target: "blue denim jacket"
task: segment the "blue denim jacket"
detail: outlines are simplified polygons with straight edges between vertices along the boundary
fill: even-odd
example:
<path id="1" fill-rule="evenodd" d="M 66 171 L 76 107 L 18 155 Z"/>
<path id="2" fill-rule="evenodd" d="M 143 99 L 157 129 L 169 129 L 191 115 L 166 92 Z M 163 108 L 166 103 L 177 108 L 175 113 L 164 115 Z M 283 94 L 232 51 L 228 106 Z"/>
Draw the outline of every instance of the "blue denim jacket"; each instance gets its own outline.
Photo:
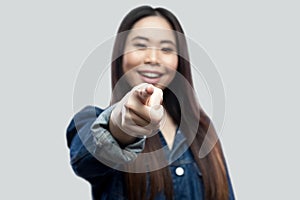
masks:
<path id="1" fill-rule="evenodd" d="M 117 170 L 113 167 L 108 167 L 121 162 L 127 162 L 136 158 L 138 153 L 142 151 L 144 147 L 145 139 L 139 139 L 134 143 L 125 147 L 120 147 L 116 141 L 108 131 L 108 122 L 113 106 L 104 111 L 96 107 L 88 106 L 75 115 L 67 130 L 67 142 L 70 149 L 71 164 L 75 173 L 89 182 L 92 188 L 92 195 L 94 200 L 116 200 L 127 199 L 124 190 L 124 185 L 123 172 Z M 173 179 L 174 197 L 175 200 L 189 199 L 198 200 L 204 199 L 204 187 L 202 179 L 202 175 L 194 160 L 191 152 L 185 142 L 185 137 L 178 129 L 175 138 L 173 149 L 164 148 L 166 157 L 170 164 L 169 168 Z M 227 175 L 229 182 L 229 199 L 234 200 L 234 195 L 229 176 Z M 157 194 L 156 200 L 161 200 L 165 199 L 163 194 Z M 159 131 L 161 141 L 163 146 L 166 146 L 166 142 Z"/>

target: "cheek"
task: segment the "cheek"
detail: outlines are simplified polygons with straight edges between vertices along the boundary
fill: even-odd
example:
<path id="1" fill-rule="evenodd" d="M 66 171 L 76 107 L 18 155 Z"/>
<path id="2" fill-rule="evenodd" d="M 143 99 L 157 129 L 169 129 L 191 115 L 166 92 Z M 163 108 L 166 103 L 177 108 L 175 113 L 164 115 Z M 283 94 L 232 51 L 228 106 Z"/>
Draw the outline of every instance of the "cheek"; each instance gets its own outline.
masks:
<path id="1" fill-rule="evenodd" d="M 130 53 L 124 54 L 123 59 L 123 70 L 126 74 L 127 71 L 132 69 L 137 66 L 141 64 L 141 58 L 143 57 L 136 52 L 132 52 Z"/>
<path id="2" fill-rule="evenodd" d="M 173 55 L 171 56 L 170 56 L 164 59 L 165 63 L 165 65 L 169 68 L 173 70 L 177 70 L 178 64 L 178 59 L 177 55 Z"/>

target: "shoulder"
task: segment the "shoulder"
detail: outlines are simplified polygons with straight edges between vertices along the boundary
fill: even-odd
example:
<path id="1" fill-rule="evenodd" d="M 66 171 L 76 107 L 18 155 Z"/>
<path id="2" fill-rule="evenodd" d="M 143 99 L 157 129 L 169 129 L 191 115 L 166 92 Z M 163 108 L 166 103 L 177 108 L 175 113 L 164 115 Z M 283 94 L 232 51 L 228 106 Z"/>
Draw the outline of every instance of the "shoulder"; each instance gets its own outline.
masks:
<path id="1" fill-rule="evenodd" d="M 66 131 L 67 137 L 67 144 L 69 148 L 72 140 L 77 133 L 78 130 L 83 126 L 96 120 L 99 115 L 105 110 L 98 107 L 89 105 L 83 108 L 78 112 L 74 115 L 69 124 Z"/>
<path id="2" fill-rule="evenodd" d="M 78 112 L 75 114 L 73 120 L 75 119 L 82 118 L 91 117 L 95 116 L 98 117 L 101 113 L 102 112 L 105 110 L 98 107 L 89 105 L 83 108 Z"/>

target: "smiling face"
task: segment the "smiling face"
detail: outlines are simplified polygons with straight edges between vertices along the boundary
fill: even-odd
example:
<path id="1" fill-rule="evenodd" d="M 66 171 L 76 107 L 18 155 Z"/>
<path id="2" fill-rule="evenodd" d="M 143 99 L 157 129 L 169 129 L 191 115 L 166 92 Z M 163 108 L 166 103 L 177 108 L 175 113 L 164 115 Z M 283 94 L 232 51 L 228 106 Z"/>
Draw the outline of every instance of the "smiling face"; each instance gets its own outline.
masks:
<path id="1" fill-rule="evenodd" d="M 166 87 L 171 82 L 175 75 L 178 63 L 177 51 L 175 35 L 169 23 L 164 18 L 157 16 L 149 16 L 137 21 L 128 35 L 125 46 L 122 68 L 127 80 L 131 86 L 134 86 L 141 83 L 150 83 L 162 89 Z"/>

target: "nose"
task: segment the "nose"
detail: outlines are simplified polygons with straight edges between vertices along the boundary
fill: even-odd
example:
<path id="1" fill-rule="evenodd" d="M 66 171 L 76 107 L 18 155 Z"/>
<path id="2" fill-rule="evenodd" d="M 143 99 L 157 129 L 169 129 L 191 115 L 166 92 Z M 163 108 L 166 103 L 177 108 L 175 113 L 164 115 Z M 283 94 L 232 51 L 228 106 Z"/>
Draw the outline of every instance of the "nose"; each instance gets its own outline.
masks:
<path id="1" fill-rule="evenodd" d="M 150 47 L 152 48 L 148 48 L 147 51 L 145 58 L 145 62 L 146 64 L 150 64 L 154 65 L 155 64 L 159 64 L 159 52 L 158 52 L 159 50 L 154 47 Z"/>

